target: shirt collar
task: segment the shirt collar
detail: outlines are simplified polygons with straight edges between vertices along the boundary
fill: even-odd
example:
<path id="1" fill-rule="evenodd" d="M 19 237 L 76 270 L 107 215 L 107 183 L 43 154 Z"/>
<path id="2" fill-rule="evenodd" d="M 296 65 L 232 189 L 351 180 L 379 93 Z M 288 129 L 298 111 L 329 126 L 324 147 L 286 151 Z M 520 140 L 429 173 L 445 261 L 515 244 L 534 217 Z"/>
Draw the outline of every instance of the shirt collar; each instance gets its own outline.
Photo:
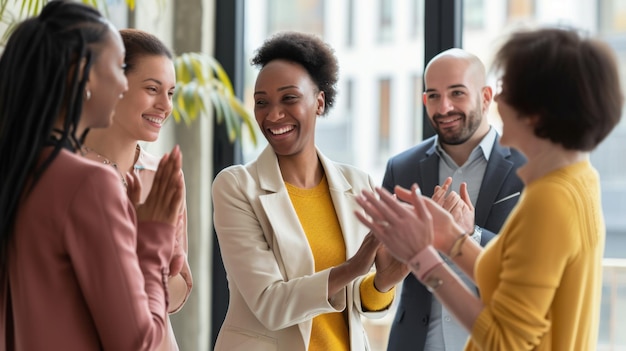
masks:
<path id="1" fill-rule="evenodd" d="M 488 133 L 484 136 L 480 143 L 472 150 L 471 154 L 475 153 L 477 149 L 482 151 L 484 157 L 486 161 L 490 161 L 489 160 L 496 138 L 497 134 L 496 129 L 490 126 Z M 445 155 L 449 157 L 445 151 L 441 146 L 440 141 L 438 136 L 436 136 L 436 151 L 440 156 Z"/>
<path id="2" fill-rule="evenodd" d="M 495 129 L 491 125 L 490 128 L 488 132 L 478 145 L 482 150 L 484 156 L 487 161 L 489 161 L 490 156 L 496 139 L 497 133 Z"/>

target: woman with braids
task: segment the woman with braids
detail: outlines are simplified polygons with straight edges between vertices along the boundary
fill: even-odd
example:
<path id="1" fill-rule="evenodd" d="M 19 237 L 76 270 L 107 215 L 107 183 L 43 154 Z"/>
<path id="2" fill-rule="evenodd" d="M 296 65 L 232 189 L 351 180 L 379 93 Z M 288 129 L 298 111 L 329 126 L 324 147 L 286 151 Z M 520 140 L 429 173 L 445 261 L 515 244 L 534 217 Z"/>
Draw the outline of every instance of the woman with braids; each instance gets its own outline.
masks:
<path id="1" fill-rule="evenodd" d="M 252 63 L 261 68 L 254 89 L 254 112 L 258 125 L 269 144 L 256 160 L 245 166 L 232 166 L 220 172 L 214 181 L 213 192 L 215 226 L 229 283 L 230 297 L 228 311 L 216 343 L 215 351 L 274 350 L 369 350 L 367 337 L 361 323 L 361 316 L 375 318 L 384 316 L 395 296 L 395 285 L 409 273 L 406 267 L 387 255 L 378 242 L 352 215 L 357 206 L 355 198 L 363 190 L 374 189 L 374 182 L 367 174 L 353 167 L 333 162 L 324 156 L 315 146 L 315 125 L 318 117 L 327 114 L 335 102 L 338 64 L 331 48 L 316 36 L 287 31 L 268 39 L 253 58 Z M 377 272 L 369 272 L 375 260 Z"/>
<path id="2" fill-rule="evenodd" d="M 160 130 L 172 111 L 172 97 L 175 89 L 176 79 L 171 52 L 157 37 L 147 32 L 135 29 L 122 29 L 120 33 L 126 50 L 125 57 L 125 73 L 128 80 L 128 90 L 116 107 L 111 127 L 90 130 L 85 142 L 85 156 L 98 162 L 110 165 L 120 174 L 120 186 L 126 182 L 122 174 L 133 171 L 137 172 L 141 183 L 141 203 L 145 200 L 152 186 L 159 159 L 149 153 L 139 145 L 140 141 L 154 141 L 158 138 Z M 192 278 L 187 258 L 187 214 L 185 205 L 181 210 L 177 236 L 177 254 L 176 266 L 171 266 L 168 282 L 169 300 L 169 313 L 174 313 L 180 310 L 188 297 L 192 286 Z M 168 333 L 157 350 L 179 350 L 168 318 Z"/>
<path id="3" fill-rule="evenodd" d="M 136 176 L 129 178 L 128 196 L 119 184 L 120 178 L 111 168 L 84 158 L 79 152 L 86 129 L 107 127 L 110 123 L 115 106 L 128 87 L 124 73 L 124 46 L 117 30 L 94 9 L 75 2 L 58 0 L 47 3 L 40 15 L 22 22 L 11 36 L 0 60 L 0 162 L 3 178 L 0 186 L 0 350 L 152 350 L 163 339 L 168 302 L 166 283 L 175 240 L 175 228 L 182 203 L 181 155 L 177 147 L 162 159 L 151 191 L 143 205 L 135 207 L 140 193 Z"/>

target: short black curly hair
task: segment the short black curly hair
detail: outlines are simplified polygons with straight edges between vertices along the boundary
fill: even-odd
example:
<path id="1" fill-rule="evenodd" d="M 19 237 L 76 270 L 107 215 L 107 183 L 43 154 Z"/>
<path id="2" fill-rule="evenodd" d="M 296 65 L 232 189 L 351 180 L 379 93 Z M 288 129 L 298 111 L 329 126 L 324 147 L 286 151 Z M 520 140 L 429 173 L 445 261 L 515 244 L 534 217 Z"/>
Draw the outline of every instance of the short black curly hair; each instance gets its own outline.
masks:
<path id="1" fill-rule="evenodd" d="M 278 59 L 282 59 L 300 64 L 305 68 L 317 86 L 319 90 L 324 92 L 325 100 L 325 108 L 323 114 L 324 116 L 334 105 L 337 93 L 338 69 L 338 62 L 333 50 L 330 46 L 317 36 L 312 34 L 290 31 L 286 31 L 277 33 L 265 41 L 261 47 L 257 49 L 255 56 L 251 60 L 251 64 L 261 68 L 271 61 Z"/>

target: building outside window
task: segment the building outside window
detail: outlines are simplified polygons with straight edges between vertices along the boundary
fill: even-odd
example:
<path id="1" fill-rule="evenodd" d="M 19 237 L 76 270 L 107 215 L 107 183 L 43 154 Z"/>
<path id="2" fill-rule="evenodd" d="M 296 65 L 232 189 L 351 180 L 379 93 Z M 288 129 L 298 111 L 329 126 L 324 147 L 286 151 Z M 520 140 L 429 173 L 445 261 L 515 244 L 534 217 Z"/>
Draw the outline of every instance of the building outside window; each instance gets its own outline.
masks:
<path id="1" fill-rule="evenodd" d="M 378 130 L 379 149 L 383 150 L 383 155 L 388 153 L 390 142 L 390 114 L 391 80 L 386 78 L 379 81 L 379 97 Z"/>
<path id="2" fill-rule="evenodd" d="M 411 135 L 410 136 L 412 140 L 420 140 L 423 132 L 422 129 L 422 119 L 425 115 L 422 96 L 424 88 L 423 82 L 423 78 L 422 74 L 415 74 L 411 79 L 411 88 L 412 92 L 411 96 L 410 105 L 411 117 L 409 121 L 407 121 L 407 125 L 411 131 Z"/>
<path id="3" fill-rule="evenodd" d="M 246 2 L 245 59 L 249 59 L 265 38 L 277 31 L 288 29 L 317 33 L 333 46 L 339 59 L 340 69 L 339 91 L 336 106 L 327 117 L 318 120 L 317 144 L 323 152 L 333 160 L 354 165 L 370 173 L 376 182 L 381 183 L 386 161 L 389 157 L 414 145 L 422 140 L 421 121 L 423 114 L 421 97 L 424 48 L 423 28 L 424 22 L 424 0 L 365 0 L 301 1 L 256 0 Z M 488 67 L 501 40 L 512 30 L 546 24 L 573 26 L 604 39 L 616 50 L 622 70 L 621 82 L 626 83 L 626 0 L 570 0 L 565 7 L 563 0 L 465 0 L 464 7 L 463 47 L 479 56 Z M 603 204 L 607 231 L 605 278 L 602 302 L 599 350 L 626 350 L 626 271 L 626 163 L 619 160 L 626 152 L 626 118 L 599 148 L 592 153 L 592 162 L 601 174 Z M 382 320 L 366 322 L 373 350 L 385 350 L 392 314 Z M 251 110 L 251 88 L 257 73 L 254 69 L 248 69 L 245 98 Z M 258 135 L 262 141 L 256 150 L 244 145 L 244 158 L 252 160 L 264 146 L 263 136 Z M 494 102 L 489 113 L 490 121 L 499 129 L 501 124 Z"/>
<path id="4" fill-rule="evenodd" d="M 390 42 L 392 40 L 394 19 L 393 12 L 393 0 L 379 0 L 378 24 L 379 28 L 378 33 L 378 41 L 382 43 Z"/>

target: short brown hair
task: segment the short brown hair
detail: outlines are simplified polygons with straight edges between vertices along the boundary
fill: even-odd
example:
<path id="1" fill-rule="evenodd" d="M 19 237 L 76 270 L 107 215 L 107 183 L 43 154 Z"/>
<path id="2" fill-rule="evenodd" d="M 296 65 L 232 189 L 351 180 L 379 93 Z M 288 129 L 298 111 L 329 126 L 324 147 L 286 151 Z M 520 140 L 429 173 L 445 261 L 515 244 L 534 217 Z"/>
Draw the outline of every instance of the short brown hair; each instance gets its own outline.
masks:
<path id="1" fill-rule="evenodd" d="M 141 30 L 130 28 L 132 29 L 123 29 L 119 31 L 123 41 L 126 50 L 125 55 L 126 73 L 133 71 L 137 63 L 138 58 L 144 56 L 164 56 L 172 59 L 173 57 L 171 52 L 159 38 L 152 34 Z"/>
<path id="2" fill-rule="evenodd" d="M 591 151 L 607 136 L 618 123 L 621 118 L 623 99 L 619 78 L 617 63 L 613 52 L 607 44 L 598 40 L 584 37 L 575 29 L 555 28 L 545 28 L 514 33 L 499 50 L 495 58 L 494 67 L 502 73 L 502 99 L 523 115 L 538 115 L 539 119 L 534 132 L 539 137 L 548 139 L 571 150 Z"/>

